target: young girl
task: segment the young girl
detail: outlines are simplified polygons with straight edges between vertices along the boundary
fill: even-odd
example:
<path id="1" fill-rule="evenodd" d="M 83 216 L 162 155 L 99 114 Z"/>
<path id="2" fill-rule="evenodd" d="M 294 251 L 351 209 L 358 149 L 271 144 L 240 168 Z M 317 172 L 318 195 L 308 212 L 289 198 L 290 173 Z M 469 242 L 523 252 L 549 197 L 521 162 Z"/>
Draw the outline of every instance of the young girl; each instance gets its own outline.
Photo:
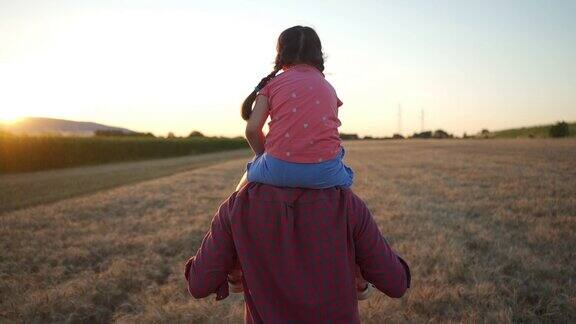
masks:
<path id="1" fill-rule="evenodd" d="M 324 63 L 321 42 L 315 31 L 311 27 L 296 26 L 285 30 L 279 35 L 274 70 L 260 82 L 256 88 L 243 102 L 241 114 L 243 119 L 247 120 L 246 137 L 256 156 L 247 166 L 247 171 L 238 185 L 237 190 L 248 182 L 256 182 L 285 187 L 298 187 L 318 189 L 336 186 L 351 187 L 353 180 L 353 171 L 343 163 L 344 152 L 339 135 L 338 128 L 341 124 L 338 118 L 338 108 L 343 104 L 338 98 L 334 89 L 324 77 Z M 269 115 L 271 118 L 268 135 L 264 136 L 262 129 Z M 284 71 L 276 76 L 280 69 Z"/>

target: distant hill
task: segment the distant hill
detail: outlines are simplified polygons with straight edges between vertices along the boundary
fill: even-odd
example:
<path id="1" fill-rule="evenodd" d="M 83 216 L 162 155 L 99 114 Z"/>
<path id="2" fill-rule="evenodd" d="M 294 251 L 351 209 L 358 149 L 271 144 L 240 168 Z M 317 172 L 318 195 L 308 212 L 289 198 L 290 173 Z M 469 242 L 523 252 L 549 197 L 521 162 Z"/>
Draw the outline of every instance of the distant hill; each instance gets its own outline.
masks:
<path id="1" fill-rule="evenodd" d="M 0 124 L 0 130 L 4 130 L 13 134 L 20 135 L 52 135 L 75 136 L 90 136 L 94 135 L 94 132 L 99 130 L 112 131 L 127 133 L 136 133 L 133 131 L 125 128 L 115 127 L 100 124 L 91 122 L 83 122 L 59 119 L 34 117 L 29 117 L 14 123 L 6 124 Z"/>
<path id="2" fill-rule="evenodd" d="M 497 138 L 519 138 L 523 137 L 548 138 L 551 125 L 539 125 L 541 126 L 526 127 L 496 131 L 490 133 L 490 137 Z M 573 123 L 568 123 L 570 131 L 570 137 L 576 137 L 576 122 L 571 122 Z"/>

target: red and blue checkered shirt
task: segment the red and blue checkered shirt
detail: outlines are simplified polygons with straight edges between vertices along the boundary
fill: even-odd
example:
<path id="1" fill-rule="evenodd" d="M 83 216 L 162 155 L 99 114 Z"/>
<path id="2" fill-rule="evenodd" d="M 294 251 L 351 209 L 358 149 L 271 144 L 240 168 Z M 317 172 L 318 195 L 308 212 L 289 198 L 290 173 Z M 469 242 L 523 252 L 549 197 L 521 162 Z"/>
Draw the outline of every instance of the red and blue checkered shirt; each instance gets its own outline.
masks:
<path id="1" fill-rule="evenodd" d="M 407 264 L 394 253 L 381 234 L 373 218 L 364 203 L 350 189 L 332 188 L 319 190 L 281 188 L 255 183 L 250 183 L 241 190 L 233 194 L 220 207 L 212 222 L 211 227 L 195 256 L 187 262 L 185 272 L 189 292 L 196 298 L 203 298 L 215 292 L 217 301 L 225 298 L 229 295 L 227 277 L 228 273 L 239 263 L 243 273 L 242 282 L 246 305 L 246 323 L 359 323 L 359 318 L 355 277 L 357 264 L 364 278 L 382 292 L 393 298 L 401 297 L 410 285 L 410 272 Z"/>

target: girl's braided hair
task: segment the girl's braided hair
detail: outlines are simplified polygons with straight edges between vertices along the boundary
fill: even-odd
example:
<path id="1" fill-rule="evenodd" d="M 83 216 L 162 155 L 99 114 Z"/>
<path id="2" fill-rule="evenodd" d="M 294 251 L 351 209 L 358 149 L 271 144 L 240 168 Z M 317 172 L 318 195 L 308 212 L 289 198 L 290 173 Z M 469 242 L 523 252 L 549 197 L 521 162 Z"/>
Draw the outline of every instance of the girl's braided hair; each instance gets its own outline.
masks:
<path id="1" fill-rule="evenodd" d="M 320 72 L 324 72 L 324 58 L 323 56 L 321 42 L 316 32 L 310 27 L 298 26 L 294 26 L 283 31 L 278 38 L 277 47 L 277 54 L 276 56 L 274 70 L 260 81 L 256 87 L 244 101 L 241 108 L 241 115 L 244 120 L 248 120 L 252 111 L 252 107 L 258 93 L 282 68 L 298 64 L 307 64 L 317 68 Z"/>

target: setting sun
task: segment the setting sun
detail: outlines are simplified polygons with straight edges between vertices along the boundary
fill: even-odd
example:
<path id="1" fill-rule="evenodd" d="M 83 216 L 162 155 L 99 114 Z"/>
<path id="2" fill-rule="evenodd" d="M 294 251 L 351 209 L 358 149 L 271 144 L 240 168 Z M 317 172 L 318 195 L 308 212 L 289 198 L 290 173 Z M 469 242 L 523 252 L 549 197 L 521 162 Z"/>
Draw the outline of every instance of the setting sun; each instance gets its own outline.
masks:
<path id="1" fill-rule="evenodd" d="M 7 124 L 14 124 L 26 117 L 22 115 L 21 115 L 16 112 L 12 113 L 13 112 L 1 112 L 0 115 L 0 123 Z"/>

